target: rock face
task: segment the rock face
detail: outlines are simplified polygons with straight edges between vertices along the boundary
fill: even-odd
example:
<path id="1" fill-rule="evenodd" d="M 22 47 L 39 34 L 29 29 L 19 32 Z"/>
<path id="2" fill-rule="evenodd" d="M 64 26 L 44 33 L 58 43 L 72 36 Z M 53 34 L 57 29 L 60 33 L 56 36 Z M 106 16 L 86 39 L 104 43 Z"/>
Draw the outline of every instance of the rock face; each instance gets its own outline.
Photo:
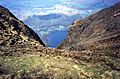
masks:
<path id="1" fill-rule="evenodd" d="M 22 22 L 15 17 L 10 11 L 5 8 L 1 6 L 0 7 L 0 46 L 16 45 L 18 45 L 24 43 L 24 44 L 27 43 L 27 44 L 30 43 L 39 43 L 44 46 L 45 46 L 44 44 L 36 33 L 30 28 Z"/>
<path id="2" fill-rule="evenodd" d="M 120 48 L 120 2 L 116 4 L 115 5 L 108 8 L 102 10 L 90 16 L 85 19 L 81 20 L 79 20 L 73 23 L 73 24 L 70 28 L 68 37 L 66 38 L 62 44 L 57 47 L 59 48 L 71 50 L 77 50 L 92 49 L 90 50 L 99 49 L 108 49 L 106 48 L 112 49 L 116 49 Z"/>

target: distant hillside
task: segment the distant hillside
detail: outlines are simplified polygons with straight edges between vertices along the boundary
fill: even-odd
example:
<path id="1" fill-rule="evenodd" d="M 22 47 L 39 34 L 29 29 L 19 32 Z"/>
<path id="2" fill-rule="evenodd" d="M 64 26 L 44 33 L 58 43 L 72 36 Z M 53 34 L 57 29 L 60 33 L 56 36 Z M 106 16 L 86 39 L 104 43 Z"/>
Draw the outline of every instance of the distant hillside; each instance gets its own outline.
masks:
<path id="1" fill-rule="evenodd" d="M 70 28 L 68 37 L 64 40 L 64 41 L 61 45 L 60 44 L 58 48 L 60 48 L 70 50 L 79 50 L 92 49 L 90 50 L 99 49 L 116 49 L 120 48 L 120 3 L 118 3 L 113 6 L 102 10 L 90 16 L 83 20 L 79 20 L 73 23 Z"/>
<path id="2" fill-rule="evenodd" d="M 16 18 L 10 11 L 5 8 L 1 6 L 0 7 L 0 44 L 1 46 L 12 45 L 16 45 L 20 44 L 31 43 L 29 44 L 33 43 L 36 44 L 34 43 L 39 43 L 44 46 L 45 46 L 44 44 L 36 33 L 30 28 L 21 21 Z"/>
<path id="3" fill-rule="evenodd" d="M 33 17 L 39 18 L 41 20 L 47 20 L 56 19 L 62 16 L 60 15 L 62 14 L 50 14 L 46 15 L 38 15 L 40 16 L 34 15 Z"/>
<path id="4" fill-rule="evenodd" d="M 76 14 L 72 16 L 70 16 L 63 14 L 51 13 L 53 14 L 41 15 L 37 15 L 29 16 L 28 19 L 27 18 L 24 22 L 32 28 L 41 38 L 47 46 L 51 47 L 55 47 L 59 45 L 60 43 L 61 42 L 62 42 L 65 37 L 66 37 L 67 33 L 68 26 L 72 24 L 75 20 L 82 18 L 80 14 Z M 54 33 L 57 33 L 58 31 L 58 35 L 57 36 L 55 36 L 56 34 Z M 49 36 L 55 37 L 57 38 L 52 38 Z M 55 42 L 53 42 L 52 39 L 57 39 L 53 41 Z M 58 37 L 60 37 L 59 35 L 61 35 L 61 38 Z M 63 34 L 65 35 L 62 35 Z"/>

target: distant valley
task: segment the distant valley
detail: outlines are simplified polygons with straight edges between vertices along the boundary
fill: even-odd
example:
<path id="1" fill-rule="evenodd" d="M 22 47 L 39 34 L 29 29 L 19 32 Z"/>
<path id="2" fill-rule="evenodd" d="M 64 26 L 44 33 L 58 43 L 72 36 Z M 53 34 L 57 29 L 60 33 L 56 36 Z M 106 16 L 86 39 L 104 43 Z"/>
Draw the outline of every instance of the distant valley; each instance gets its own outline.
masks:
<path id="1" fill-rule="evenodd" d="M 52 13 L 54 14 L 42 15 L 35 15 L 28 17 L 29 18 L 24 21 L 24 22 L 32 28 L 41 38 L 46 45 L 47 46 L 51 47 L 55 47 L 59 45 L 65 38 L 67 36 L 67 32 L 69 31 L 67 31 L 69 27 L 74 21 L 78 19 L 82 19 L 82 15 L 81 17 L 80 14 L 76 14 L 72 16 L 68 16 L 64 14 L 58 14 Z"/>

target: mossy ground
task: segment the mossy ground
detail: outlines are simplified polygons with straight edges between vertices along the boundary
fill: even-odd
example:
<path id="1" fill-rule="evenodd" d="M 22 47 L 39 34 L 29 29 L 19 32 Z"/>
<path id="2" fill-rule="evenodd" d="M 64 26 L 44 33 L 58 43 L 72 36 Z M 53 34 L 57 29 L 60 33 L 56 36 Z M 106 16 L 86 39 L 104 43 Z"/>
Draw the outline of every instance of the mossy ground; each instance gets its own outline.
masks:
<path id="1" fill-rule="evenodd" d="M 31 55 L 25 54 L 27 55 L 15 56 L 1 56 L 0 59 L 1 68 L 5 70 L 4 74 L 9 74 L 13 73 L 22 74 L 29 74 L 29 77 L 34 78 L 36 78 L 44 75 L 45 76 L 40 78 L 46 78 L 46 77 L 50 79 L 81 79 L 119 79 L 119 73 L 115 71 L 109 70 L 108 69 L 95 64 L 85 63 L 87 62 L 82 61 L 78 61 L 78 60 L 67 57 L 59 56 L 54 56 L 46 55 L 42 56 L 38 55 Z M 17 75 L 17 79 L 19 77 L 20 79 L 20 76 Z"/>

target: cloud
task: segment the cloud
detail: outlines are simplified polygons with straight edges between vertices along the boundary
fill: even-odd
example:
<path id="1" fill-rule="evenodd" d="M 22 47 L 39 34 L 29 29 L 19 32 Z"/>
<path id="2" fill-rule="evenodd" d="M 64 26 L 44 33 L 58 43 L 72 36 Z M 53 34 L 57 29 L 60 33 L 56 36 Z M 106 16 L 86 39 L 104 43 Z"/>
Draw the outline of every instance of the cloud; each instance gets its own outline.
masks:
<path id="1" fill-rule="evenodd" d="M 60 26 L 53 26 L 49 28 L 49 27 L 45 30 L 39 31 L 39 35 L 42 36 L 48 35 L 53 32 L 56 31 L 66 31 L 68 29 L 63 26 L 59 25 Z"/>
<path id="2" fill-rule="evenodd" d="M 49 32 L 47 31 L 40 31 L 39 34 L 41 36 L 49 35 Z"/>
<path id="3" fill-rule="evenodd" d="M 102 3 L 106 5 L 110 6 L 118 2 L 120 2 L 120 0 L 73 0 L 75 1 L 71 0 L 59 0 L 66 5 L 70 6 L 68 5 L 75 6 L 76 6 L 83 9 L 94 7 L 93 8 L 96 6 L 91 6 L 96 4 L 100 5 Z"/>
<path id="4" fill-rule="evenodd" d="M 24 20 L 28 18 L 28 16 L 39 15 L 46 15 L 52 13 L 60 13 L 65 14 L 70 16 L 71 15 L 77 14 L 79 13 L 84 14 L 86 11 L 87 9 L 89 12 L 89 8 L 93 7 L 92 8 L 96 7 L 94 6 L 90 6 L 101 2 L 108 5 L 116 4 L 115 3 L 119 1 L 120 1 L 120 0 L 90 0 L 92 1 L 88 0 L 33 0 L 35 1 L 29 0 L 1 0 L 0 3 L 3 5 L 7 6 L 19 19 Z M 9 4 L 10 3 L 12 4 Z"/>
<path id="5" fill-rule="evenodd" d="M 55 13 L 60 13 L 68 15 L 73 15 L 79 13 L 79 10 L 74 9 L 66 6 L 64 5 L 56 5 L 54 6 L 52 11 Z"/>
<path id="6" fill-rule="evenodd" d="M 75 1 L 71 0 L 59 0 L 63 3 L 71 3 L 75 4 L 73 3 L 84 4 L 88 4 L 89 5 L 101 2 L 104 2 L 106 4 L 111 4 L 109 5 L 114 4 L 120 1 L 120 0 L 73 0 Z"/>
<path id="7" fill-rule="evenodd" d="M 70 7 L 66 5 L 61 4 L 57 4 L 51 7 L 43 7 L 45 8 L 41 7 L 36 7 L 28 9 L 18 10 L 11 10 L 13 14 L 14 14 L 20 19 L 24 21 L 25 20 L 30 16 L 37 15 L 45 15 L 54 13 L 59 14 L 64 14 L 70 16 L 77 14 L 85 15 L 89 12 L 90 14 L 90 11 L 92 12 L 93 10 L 86 9 L 88 10 L 85 9 L 84 11 L 84 9 L 80 10 Z"/>
<path id="8" fill-rule="evenodd" d="M 11 10 L 13 14 L 14 13 L 19 19 L 23 20 L 27 19 L 29 16 L 38 15 L 45 15 L 53 13 L 60 13 L 58 14 L 62 13 L 60 14 L 65 14 L 69 16 L 80 13 L 81 11 L 82 13 L 82 11 L 68 7 L 64 5 L 58 4 L 54 6 L 47 8 L 49 7 L 40 8 L 42 7 L 34 7 L 29 9 L 17 10 Z"/>

